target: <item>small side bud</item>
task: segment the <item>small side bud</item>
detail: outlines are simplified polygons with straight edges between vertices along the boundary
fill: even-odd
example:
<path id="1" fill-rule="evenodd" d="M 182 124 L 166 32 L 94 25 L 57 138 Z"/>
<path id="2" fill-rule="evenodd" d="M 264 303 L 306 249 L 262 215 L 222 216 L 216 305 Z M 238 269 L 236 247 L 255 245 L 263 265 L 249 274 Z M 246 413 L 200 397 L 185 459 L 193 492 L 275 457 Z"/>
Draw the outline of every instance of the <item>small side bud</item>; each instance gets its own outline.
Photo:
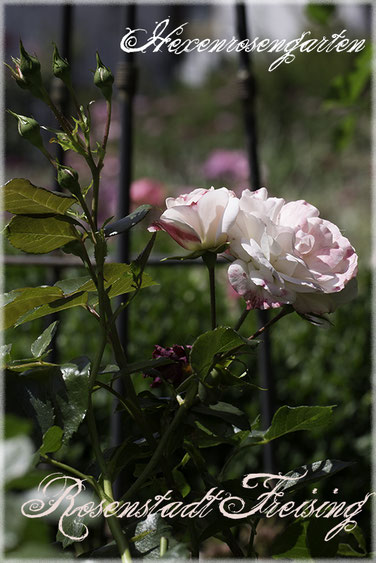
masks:
<path id="1" fill-rule="evenodd" d="M 67 190 L 74 195 L 78 196 L 82 192 L 78 181 L 78 175 L 77 171 L 70 167 L 66 166 L 59 165 L 58 168 L 57 180 L 60 187 Z"/>
<path id="2" fill-rule="evenodd" d="M 71 69 L 69 64 L 67 60 L 61 57 L 57 48 L 56 44 L 54 44 L 53 63 L 52 67 L 54 76 L 62 80 L 67 86 L 71 86 Z"/>
<path id="3" fill-rule="evenodd" d="M 106 100 L 109 101 L 111 100 L 112 92 L 112 85 L 114 81 L 114 78 L 111 72 L 102 62 L 97 51 L 96 56 L 97 66 L 96 70 L 94 74 L 94 84 L 99 88 L 100 88 Z"/>
<path id="4" fill-rule="evenodd" d="M 40 132 L 40 127 L 37 121 L 33 118 L 19 115 L 9 110 L 7 111 L 18 120 L 18 131 L 21 137 L 25 138 L 27 140 L 39 149 L 44 150 L 43 141 Z"/>

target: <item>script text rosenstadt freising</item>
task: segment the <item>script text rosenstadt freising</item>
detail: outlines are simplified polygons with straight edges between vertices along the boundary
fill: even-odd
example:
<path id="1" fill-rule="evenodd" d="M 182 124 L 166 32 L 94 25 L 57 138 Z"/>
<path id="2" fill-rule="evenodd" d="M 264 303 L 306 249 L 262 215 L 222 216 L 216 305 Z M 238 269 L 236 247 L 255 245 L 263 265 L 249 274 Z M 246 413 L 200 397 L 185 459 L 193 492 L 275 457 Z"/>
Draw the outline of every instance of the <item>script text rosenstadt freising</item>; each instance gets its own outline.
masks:
<path id="1" fill-rule="evenodd" d="M 143 519 L 158 513 L 163 518 L 204 518 L 216 508 L 224 517 L 234 520 L 242 519 L 256 515 L 268 518 L 276 516 L 281 518 L 291 516 L 298 518 L 331 518 L 335 520 L 333 527 L 326 534 L 324 541 L 328 541 L 343 530 L 349 532 L 358 525 L 354 518 L 374 493 L 368 493 L 360 501 L 349 504 L 345 501 L 321 501 L 317 499 L 308 499 L 297 504 L 294 500 L 283 502 L 285 493 L 301 479 L 306 476 L 307 472 L 299 476 L 292 477 L 279 474 L 259 473 L 245 475 L 241 485 L 245 489 L 253 489 L 260 485 L 258 479 L 263 479 L 262 485 L 267 491 L 259 494 L 252 506 L 242 498 L 217 487 L 213 487 L 199 500 L 189 503 L 172 499 L 174 495 L 172 490 L 144 501 L 85 502 L 80 505 L 78 496 L 85 491 L 84 480 L 59 473 L 51 474 L 42 480 L 38 489 L 44 498 L 35 498 L 24 503 L 21 508 L 22 514 L 29 518 L 41 518 L 56 512 L 60 514 L 58 526 L 61 533 L 73 541 L 83 541 L 89 534 L 88 527 L 82 522 L 82 530 L 79 536 L 73 536 L 67 530 L 69 520 L 74 516 L 78 518 L 95 518 L 100 516 L 122 518 L 134 518 Z"/>

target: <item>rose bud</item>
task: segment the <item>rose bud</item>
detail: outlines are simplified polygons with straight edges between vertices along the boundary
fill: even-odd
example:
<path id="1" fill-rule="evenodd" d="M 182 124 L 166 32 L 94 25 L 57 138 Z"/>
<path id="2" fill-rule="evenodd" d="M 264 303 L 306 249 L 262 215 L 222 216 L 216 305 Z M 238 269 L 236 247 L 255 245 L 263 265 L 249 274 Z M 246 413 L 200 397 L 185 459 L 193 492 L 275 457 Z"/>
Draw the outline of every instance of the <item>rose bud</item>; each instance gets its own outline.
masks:
<path id="1" fill-rule="evenodd" d="M 20 62 L 19 67 L 22 74 L 29 86 L 35 88 L 39 89 L 42 85 L 42 79 L 40 69 L 40 63 L 37 57 L 31 56 L 27 52 L 24 48 L 21 39 L 20 41 Z"/>
<path id="2" fill-rule="evenodd" d="M 35 146 L 40 149 L 44 150 L 42 138 L 40 132 L 40 127 L 38 123 L 35 119 L 17 114 L 8 109 L 8 112 L 15 117 L 18 121 L 18 131 L 21 137 L 26 139 Z"/>
<path id="3" fill-rule="evenodd" d="M 67 190 L 73 194 L 77 196 L 81 193 L 81 189 L 78 180 L 78 175 L 77 171 L 72 168 L 68 166 L 64 166 L 58 165 L 58 173 L 57 180 L 60 187 Z"/>
<path id="4" fill-rule="evenodd" d="M 96 53 L 97 66 L 96 70 L 94 74 L 94 83 L 97 87 L 101 89 L 104 96 L 107 101 L 110 101 L 112 94 L 112 85 L 114 81 L 114 78 L 111 72 L 102 62 L 98 53 Z"/>
<path id="5" fill-rule="evenodd" d="M 57 48 L 56 44 L 54 44 L 53 63 L 52 67 L 54 76 L 62 80 L 67 86 L 71 86 L 71 69 L 69 64 L 67 60 L 61 57 Z"/>

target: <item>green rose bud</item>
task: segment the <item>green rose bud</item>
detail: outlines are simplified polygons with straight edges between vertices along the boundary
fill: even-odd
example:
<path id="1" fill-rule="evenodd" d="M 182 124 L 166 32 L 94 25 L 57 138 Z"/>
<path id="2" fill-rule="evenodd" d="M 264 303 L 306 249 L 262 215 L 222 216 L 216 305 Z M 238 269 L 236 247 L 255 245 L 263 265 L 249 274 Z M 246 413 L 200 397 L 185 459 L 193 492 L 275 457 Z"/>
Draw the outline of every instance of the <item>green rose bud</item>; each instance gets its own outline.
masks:
<path id="1" fill-rule="evenodd" d="M 107 101 L 110 101 L 112 94 L 112 85 L 114 81 L 114 78 L 111 72 L 102 62 L 99 56 L 98 51 L 96 54 L 97 66 L 96 70 L 94 74 L 94 83 L 97 87 L 101 89 L 103 94 Z"/>
<path id="2" fill-rule="evenodd" d="M 82 192 L 78 181 L 78 175 L 77 171 L 70 167 L 66 166 L 58 165 L 58 171 L 57 180 L 60 187 L 67 190 L 74 195 L 78 196 Z"/>
<path id="3" fill-rule="evenodd" d="M 35 146 L 39 149 L 45 150 L 44 149 L 42 138 L 40 132 L 40 127 L 38 123 L 35 119 L 17 114 L 8 109 L 9 113 L 15 117 L 18 121 L 18 131 L 21 137 L 26 139 Z"/>
<path id="4" fill-rule="evenodd" d="M 62 58 L 59 53 L 56 44 L 54 44 L 53 61 L 53 72 L 54 76 L 62 80 L 67 86 L 71 86 L 71 69 L 69 64 L 67 60 Z"/>
<path id="5" fill-rule="evenodd" d="M 27 52 L 24 48 L 21 39 L 20 41 L 20 51 L 19 68 L 22 75 L 29 87 L 31 87 L 39 89 L 42 85 L 42 79 L 40 69 L 40 63 L 37 57 L 31 56 Z"/>

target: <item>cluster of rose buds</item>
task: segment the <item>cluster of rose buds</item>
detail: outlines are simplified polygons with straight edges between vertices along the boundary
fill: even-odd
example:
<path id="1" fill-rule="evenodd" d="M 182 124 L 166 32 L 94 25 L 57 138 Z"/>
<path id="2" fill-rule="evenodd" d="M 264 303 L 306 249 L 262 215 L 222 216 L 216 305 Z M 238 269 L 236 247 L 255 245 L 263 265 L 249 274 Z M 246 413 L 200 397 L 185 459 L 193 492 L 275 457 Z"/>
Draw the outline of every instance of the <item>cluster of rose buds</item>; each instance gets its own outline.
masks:
<path id="1" fill-rule="evenodd" d="M 343 236 L 336 225 L 319 217 L 318 209 L 303 200 L 287 202 L 281 198 L 268 197 L 268 192 L 264 187 L 256 191 L 244 190 L 240 198 L 227 188 L 213 189 L 195 189 L 175 199 L 167 197 L 165 213 L 148 230 L 164 230 L 183 247 L 193 252 L 222 252 L 226 248 L 226 256 L 231 262 L 228 271 L 229 281 L 236 292 L 246 300 L 247 308 L 270 309 L 290 304 L 301 314 L 313 313 L 320 314 L 333 312 L 339 304 L 349 301 L 356 293 L 357 256 L 348 239 Z"/>

